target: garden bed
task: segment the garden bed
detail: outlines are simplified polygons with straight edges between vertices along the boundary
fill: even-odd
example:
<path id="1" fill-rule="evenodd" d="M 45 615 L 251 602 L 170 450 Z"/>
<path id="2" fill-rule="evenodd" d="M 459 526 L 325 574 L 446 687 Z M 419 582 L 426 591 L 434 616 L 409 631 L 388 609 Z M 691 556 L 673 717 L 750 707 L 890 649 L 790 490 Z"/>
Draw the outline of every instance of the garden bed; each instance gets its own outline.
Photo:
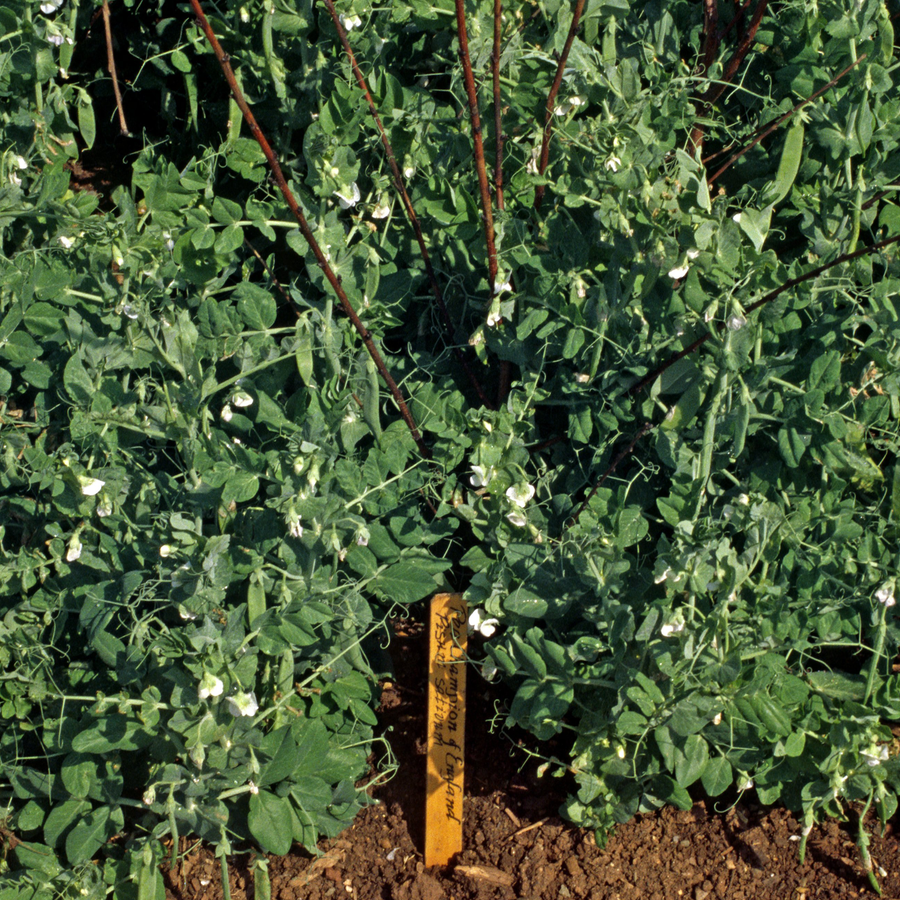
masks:
<path id="1" fill-rule="evenodd" d="M 593 900 L 659 900 L 682 897 L 692 900 L 744 900 L 875 897 L 860 866 L 854 823 L 828 822 L 812 831 L 804 865 L 798 864 L 797 847 L 800 825 L 791 813 L 781 808 L 762 809 L 750 792 L 729 808 L 728 801 L 698 801 L 691 810 L 665 809 L 655 814 L 644 814 L 617 828 L 605 849 L 599 849 L 591 832 L 565 823 L 556 812 L 563 793 L 559 780 L 536 777 L 536 766 L 501 733 L 491 733 L 488 722 L 502 695 L 476 677 L 471 680 L 464 850 L 456 866 L 446 870 L 426 869 L 422 861 L 425 757 L 424 634 L 413 622 L 396 627 L 398 678 L 386 685 L 379 714 L 399 766 L 396 777 L 372 791 L 379 804 L 361 812 L 351 828 L 336 838 L 321 842 L 319 859 L 302 850 L 268 860 L 273 896 L 285 900 L 323 900 L 345 896 L 354 900 L 492 900 L 578 898 Z M 166 873 L 167 896 L 176 900 L 223 898 L 220 868 L 212 848 L 203 846 L 185 852 L 180 869 Z M 869 822 L 874 862 L 888 873 L 880 878 L 885 898 L 900 895 L 900 845 L 890 823 L 881 838 L 875 817 Z M 233 900 L 255 896 L 249 854 L 231 858 L 230 885 Z"/>

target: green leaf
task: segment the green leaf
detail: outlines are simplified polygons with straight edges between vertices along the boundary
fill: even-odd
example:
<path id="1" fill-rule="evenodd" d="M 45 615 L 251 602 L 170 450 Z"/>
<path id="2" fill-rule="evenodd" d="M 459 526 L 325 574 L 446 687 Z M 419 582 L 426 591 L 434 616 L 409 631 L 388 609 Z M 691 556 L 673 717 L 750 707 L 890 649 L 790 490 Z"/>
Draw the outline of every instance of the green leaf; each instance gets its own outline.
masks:
<path id="1" fill-rule="evenodd" d="M 119 830 L 125 822 L 121 807 L 96 807 L 70 831 L 65 842 L 66 854 L 71 865 L 78 865 L 90 860 L 105 842 Z"/>
<path id="2" fill-rule="evenodd" d="M 260 331 L 264 331 L 272 327 L 277 315 L 277 309 L 275 301 L 270 292 L 255 284 L 244 281 L 235 290 L 234 295 L 237 300 L 238 311 L 249 329 Z"/>
<path id="3" fill-rule="evenodd" d="M 704 769 L 709 761 L 709 750 L 707 742 L 698 734 L 693 734 L 688 736 L 676 757 L 675 771 L 674 773 L 676 781 L 683 787 L 688 787 L 701 777 Z"/>
<path id="4" fill-rule="evenodd" d="M 415 602 L 435 592 L 436 588 L 435 580 L 427 569 L 414 563 L 402 561 L 390 566 L 378 575 L 374 581 L 373 586 L 379 595 L 390 601 L 407 604 Z"/>
<path id="5" fill-rule="evenodd" d="M 730 787 L 733 779 L 732 766 L 725 757 L 714 757 L 708 761 L 701 775 L 701 783 L 706 793 L 712 797 L 718 796 Z"/>
<path id="6" fill-rule="evenodd" d="M 247 822 L 250 832 L 263 850 L 268 853 L 284 855 L 290 851 L 292 843 L 292 820 L 289 800 L 285 797 L 280 797 L 266 790 L 259 790 L 259 792 L 251 795 Z"/>

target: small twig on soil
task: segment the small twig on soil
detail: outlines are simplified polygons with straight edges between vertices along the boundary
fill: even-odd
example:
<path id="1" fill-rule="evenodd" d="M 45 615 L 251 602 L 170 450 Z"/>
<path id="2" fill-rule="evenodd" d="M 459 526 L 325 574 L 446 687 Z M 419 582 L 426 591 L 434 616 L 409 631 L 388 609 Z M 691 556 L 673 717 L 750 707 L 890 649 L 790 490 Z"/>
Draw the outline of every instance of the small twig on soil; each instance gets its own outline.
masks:
<path id="1" fill-rule="evenodd" d="M 360 319 L 336 275 L 316 240 L 298 203 L 288 185 L 276 156 L 255 119 L 238 84 L 231 66 L 229 55 L 224 52 L 203 10 L 199 0 L 190 0 L 200 26 L 207 38 L 245 120 L 263 152 L 278 186 L 298 224 L 302 234 L 341 305 L 362 340 L 396 403 L 400 413 L 423 457 L 430 460 L 431 454 L 415 423 L 400 389 L 390 374 L 376 346 L 372 335 Z"/>
<path id="2" fill-rule="evenodd" d="M 127 125 L 124 112 L 121 93 L 119 88 L 114 57 L 108 0 L 103 0 L 102 11 L 107 49 L 107 56 L 108 70 L 111 77 L 120 126 L 120 133 L 124 136 L 131 136 Z"/>
<path id="3" fill-rule="evenodd" d="M 538 821 L 523 827 L 514 832 L 505 839 L 508 841 L 532 830 L 541 827 L 546 821 L 546 819 L 542 819 Z"/>
<path id="4" fill-rule="evenodd" d="M 381 139 L 392 176 L 394 187 L 400 197 L 419 246 L 428 279 L 438 307 L 452 351 L 482 403 L 492 410 L 494 406 L 487 398 L 479 381 L 469 365 L 462 350 L 455 342 L 453 324 L 426 246 L 420 223 L 413 207 L 391 144 L 376 107 L 332 0 L 324 0 L 358 85 L 363 92 Z"/>
<path id="5" fill-rule="evenodd" d="M 576 36 L 585 4 L 585 0 L 577 0 L 573 14 L 573 18 L 562 53 L 559 59 L 556 73 L 547 100 L 541 149 L 538 166 L 538 175 L 543 176 L 548 165 L 549 159 L 549 147 L 556 100 L 561 84 L 567 60 Z M 545 185 L 537 185 L 533 207 L 536 211 L 540 211 L 545 191 Z"/>
<path id="6" fill-rule="evenodd" d="M 707 178 L 710 187 L 720 175 L 757 144 L 774 131 L 803 107 L 816 99 L 828 90 L 836 85 L 838 81 L 865 59 L 868 54 L 862 53 L 858 59 L 849 65 L 824 86 L 815 92 L 808 98 L 795 105 L 791 110 L 776 119 L 765 128 L 749 143 L 727 160 L 713 175 Z"/>
<path id="7" fill-rule="evenodd" d="M 509 807 L 505 807 L 504 812 L 511 821 L 516 829 L 521 828 L 521 822 L 515 814 Z"/>
<path id="8" fill-rule="evenodd" d="M 484 154 L 482 127 L 478 104 L 477 93 L 469 51 L 466 21 L 465 0 L 455 0 L 459 51 L 472 128 L 474 159 L 479 184 L 484 220 L 484 227 L 488 258 L 488 279 L 491 298 L 496 295 L 498 266 L 495 239 L 492 204 Z"/>

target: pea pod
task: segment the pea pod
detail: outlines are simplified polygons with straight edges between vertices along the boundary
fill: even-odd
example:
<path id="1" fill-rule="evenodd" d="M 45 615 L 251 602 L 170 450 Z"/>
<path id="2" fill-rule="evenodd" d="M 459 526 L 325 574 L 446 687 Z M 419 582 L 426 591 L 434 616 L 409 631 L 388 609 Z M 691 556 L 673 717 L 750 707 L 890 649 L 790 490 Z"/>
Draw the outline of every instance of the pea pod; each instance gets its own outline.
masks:
<path id="1" fill-rule="evenodd" d="M 786 135 L 781 157 L 774 182 L 767 187 L 764 195 L 764 199 L 768 205 L 775 205 L 781 202 L 787 195 L 791 189 L 798 173 L 801 162 L 805 131 L 805 125 L 799 119 L 791 126 Z"/>

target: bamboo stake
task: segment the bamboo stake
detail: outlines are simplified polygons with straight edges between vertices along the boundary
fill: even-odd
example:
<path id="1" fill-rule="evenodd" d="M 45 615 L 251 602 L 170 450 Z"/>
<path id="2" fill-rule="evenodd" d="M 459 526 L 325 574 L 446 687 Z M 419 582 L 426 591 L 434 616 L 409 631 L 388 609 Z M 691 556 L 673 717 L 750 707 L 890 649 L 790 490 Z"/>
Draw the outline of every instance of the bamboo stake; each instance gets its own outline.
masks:
<path id="1" fill-rule="evenodd" d="M 467 613 L 466 604 L 461 594 L 438 594 L 431 601 L 430 615 L 428 717 L 425 842 L 425 866 L 446 866 L 463 847 L 462 834 L 463 812 Z"/>

